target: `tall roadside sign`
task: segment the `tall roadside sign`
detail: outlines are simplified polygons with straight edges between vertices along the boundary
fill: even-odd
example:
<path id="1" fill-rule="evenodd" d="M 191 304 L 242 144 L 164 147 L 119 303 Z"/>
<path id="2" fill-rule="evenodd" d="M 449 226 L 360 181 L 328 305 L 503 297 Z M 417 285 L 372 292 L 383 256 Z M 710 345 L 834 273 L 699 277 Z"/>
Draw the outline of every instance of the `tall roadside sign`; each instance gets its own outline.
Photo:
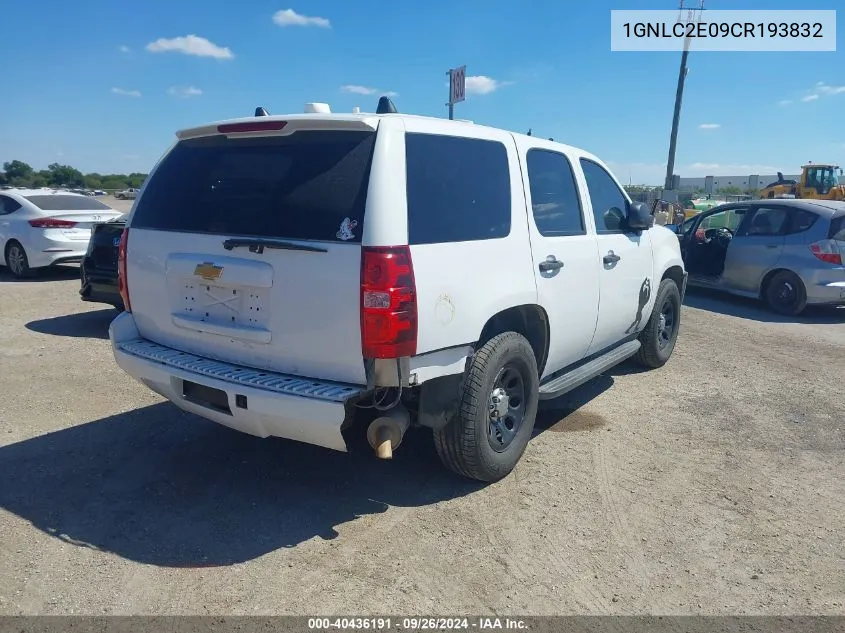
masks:
<path id="1" fill-rule="evenodd" d="M 449 70 L 447 74 L 449 75 L 449 100 L 447 104 L 449 113 L 449 119 L 453 121 L 454 115 L 454 105 L 465 100 L 466 70 L 466 65 Z"/>

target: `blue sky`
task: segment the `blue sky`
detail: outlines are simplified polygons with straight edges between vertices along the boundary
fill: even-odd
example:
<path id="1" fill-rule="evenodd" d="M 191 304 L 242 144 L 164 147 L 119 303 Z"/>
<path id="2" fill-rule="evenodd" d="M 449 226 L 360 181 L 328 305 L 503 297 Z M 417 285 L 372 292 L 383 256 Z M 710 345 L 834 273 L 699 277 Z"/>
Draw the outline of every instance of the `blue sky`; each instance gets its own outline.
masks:
<path id="1" fill-rule="evenodd" d="M 176 129 L 212 120 L 249 115 L 258 104 L 274 113 L 299 112 L 307 101 L 327 101 L 335 111 L 373 110 L 380 94 L 393 91 L 398 110 L 445 117 L 447 68 L 467 64 L 469 98 L 455 108 L 457 117 L 518 131 L 528 130 L 587 149 L 610 163 L 622 181 L 658 184 L 663 180 L 680 53 L 610 52 L 610 9 L 675 9 L 677 0 L 592 2 L 524 0 L 518 3 L 469 0 L 410 2 L 403 0 L 280 0 L 152 0 L 131 4 L 106 0 L 42 0 L 36 3 L 11 3 L 2 12 L 7 28 L 1 45 L 5 93 L 0 110 L 0 162 L 18 157 L 39 169 L 58 161 L 87 171 L 114 172 L 147 171 L 173 140 Z M 685 176 L 771 173 L 775 168 L 793 174 L 804 161 L 845 161 L 845 50 L 840 36 L 837 53 L 694 53 L 690 56 L 675 172 Z M 797 9 L 801 3 L 783 0 L 750 1 L 708 0 L 707 9 Z M 841 0 L 816 0 L 813 9 L 842 9 Z"/>

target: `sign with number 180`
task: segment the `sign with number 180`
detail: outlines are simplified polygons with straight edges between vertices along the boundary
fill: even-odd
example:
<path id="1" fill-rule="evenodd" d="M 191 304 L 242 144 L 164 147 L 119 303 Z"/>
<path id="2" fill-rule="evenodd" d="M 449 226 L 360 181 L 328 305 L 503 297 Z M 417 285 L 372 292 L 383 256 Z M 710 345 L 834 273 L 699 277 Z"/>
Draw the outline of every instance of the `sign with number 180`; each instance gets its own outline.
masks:
<path id="1" fill-rule="evenodd" d="M 466 66 L 462 66 L 458 68 L 450 70 L 450 90 L 449 103 L 454 104 L 465 100 L 465 94 Z"/>

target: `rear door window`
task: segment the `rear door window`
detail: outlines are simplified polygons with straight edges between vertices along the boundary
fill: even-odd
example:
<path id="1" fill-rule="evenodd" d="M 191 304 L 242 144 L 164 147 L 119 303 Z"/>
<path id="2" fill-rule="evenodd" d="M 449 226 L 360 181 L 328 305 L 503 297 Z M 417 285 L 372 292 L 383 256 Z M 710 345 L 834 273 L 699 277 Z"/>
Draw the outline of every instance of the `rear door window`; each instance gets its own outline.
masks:
<path id="1" fill-rule="evenodd" d="M 565 155 L 548 150 L 533 148 L 527 152 L 526 161 L 533 215 L 538 232 L 545 237 L 582 235 L 586 233 L 578 191 L 571 164 Z"/>
<path id="2" fill-rule="evenodd" d="M 346 241 L 360 244 L 375 133 L 352 131 L 298 131 L 288 137 L 232 138 L 217 136 L 180 141 L 164 159 L 149 180 L 136 208 L 132 227 L 173 231 L 320 241 Z"/>
<path id="3" fill-rule="evenodd" d="M 806 231 L 814 225 L 819 216 L 812 212 L 801 209 L 790 209 L 791 217 L 791 224 L 788 233 L 800 233 Z"/>
<path id="4" fill-rule="evenodd" d="M 479 139 L 409 132 L 405 135 L 406 151 L 408 222 L 409 245 L 482 240 L 506 237 L 510 233 L 512 212 L 509 163 L 506 147 L 501 142 Z"/>
<path id="5" fill-rule="evenodd" d="M 16 211 L 21 208 L 21 205 L 15 200 L 6 196 L 0 196 L 0 215 L 7 215 Z"/>
<path id="6" fill-rule="evenodd" d="M 787 234 L 790 224 L 790 214 L 788 208 L 783 206 L 776 207 L 758 207 L 753 211 L 749 221 L 745 226 L 743 234 L 746 236 L 779 236 Z"/>

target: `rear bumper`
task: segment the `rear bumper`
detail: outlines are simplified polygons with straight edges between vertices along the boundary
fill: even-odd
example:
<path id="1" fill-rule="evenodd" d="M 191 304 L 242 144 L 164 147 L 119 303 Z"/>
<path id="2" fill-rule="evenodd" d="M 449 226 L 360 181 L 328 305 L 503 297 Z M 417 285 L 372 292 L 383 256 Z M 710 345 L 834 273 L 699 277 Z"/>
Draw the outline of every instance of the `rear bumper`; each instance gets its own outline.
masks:
<path id="1" fill-rule="evenodd" d="M 162 346 L 140 337 L 132 313 L 122 313 L 110 324 L 109 334 L 116 362 L 125 372 L 182 409 L 236 430 L 259 437 L 282 437 L 345 452 L 348 446 L 342 434 L 346 422 L 351 419 L 349 401 L 362 393 L 365 387 L 313 380 L 247 368 L 199 357 Z M 184 381 L 224 391 L 228 411 L 210 407 L 185 398 Z"/>
<path id="2" fill-rule="evenodd" d="M 845 281 L 835 281 L 837 282 L 817 283 L 806 286 L 807 294 L 807 303 L 811 305 L 845 305 Z"/>

